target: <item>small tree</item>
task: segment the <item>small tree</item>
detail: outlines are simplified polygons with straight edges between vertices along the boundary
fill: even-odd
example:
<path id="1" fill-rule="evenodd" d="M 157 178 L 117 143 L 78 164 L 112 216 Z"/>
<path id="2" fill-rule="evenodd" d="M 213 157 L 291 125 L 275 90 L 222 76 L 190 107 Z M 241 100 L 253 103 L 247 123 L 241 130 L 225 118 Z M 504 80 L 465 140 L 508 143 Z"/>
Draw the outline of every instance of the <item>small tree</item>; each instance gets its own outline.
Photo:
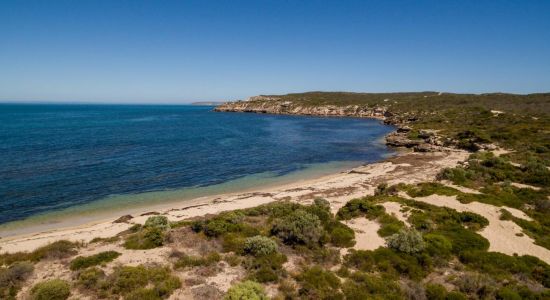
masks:
<path id="1" fill-rule="evenodd" d="M 255 256 L 269 255 L 273 253 L 277 252 L 278 247 L 276 242 L 269 238 L 264 236 L 257 235 L 257 236 L 247 238 L 245 241 L 244 250 L 245 252 Z"/>
<path id="2" fill-rule="evenodd" d="M 267 300 L 268 298 L 265 292 L 263 287 L 259 284 L 253 281 L 245 281 L 235 285 L 230 288 L 224 298 L 226 300 Z"/>
<path id="3" fill-rule="evenodd" d="M 420 252 L 425 249 L 425 244 L 423 239 L 422 234 L 414 229 L 405 229 L 400 230 L 399 232 L 388 237 L 386 242 L 388 247 L 396 250 L 402 252 L 410 254 Z"/>
<path id="4" fill-rule="evenodd" d="M 323 229 L 319 218 L 315 215 L 302 210 L 296 210 L 295 212 L 277 222 L 272 229 L 272 233 L 280 237 L 286 244 L 302 244 L 311 245 L 318 243 L 323 233 Z"/>

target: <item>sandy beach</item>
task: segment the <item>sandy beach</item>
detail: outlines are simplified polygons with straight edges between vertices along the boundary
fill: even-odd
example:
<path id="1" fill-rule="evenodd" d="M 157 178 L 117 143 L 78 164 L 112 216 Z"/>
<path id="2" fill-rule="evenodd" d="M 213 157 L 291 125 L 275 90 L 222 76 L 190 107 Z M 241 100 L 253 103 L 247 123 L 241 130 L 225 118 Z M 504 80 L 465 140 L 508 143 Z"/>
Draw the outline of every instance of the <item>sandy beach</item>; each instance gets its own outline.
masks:
<path id="1" fill-rule="evenodd" d="M 137 223 L 144 223 L 150 213 L 155 212 L 166 216 L 172 221 L 178 221 L 194 217 L 217 213 L 224 211 L 251 207 L 279 200 L 289 200 L 307 203 L 311 201 L 316 197 L 323 197 L 329 201 L 334 212 L 351 199 L 373 193 L 376 186 L 383 181 L 389 184 L 404 183 L 412 183 L 433 180 L 438 172 L 445 167 L 452 167 L 466 158 L 468 154 L 462 151 L 450 151 L 448 152 L 422 153 L 404 152 L 381 162 L 369 164 L 341 172 L 312 179 L 300 180 L 294 183 L 275 186 L 239 193 L 222 194 L 167 204 L 155 205 L 143 208 L 135 208 L 122 212 L 120 216 L 95 220 L 81 226 L 40 230 L 40 225 L 33 228 L 34 232 L 11 236 L 0 239 L 0 252 L 31 251 L 36 248 L 58 240 L 65 240 L 87 242 L 97 237 L 111 237 Z M 114 223 L 117 218 L 128 213 L 134 217 L 127 223 Z"/>

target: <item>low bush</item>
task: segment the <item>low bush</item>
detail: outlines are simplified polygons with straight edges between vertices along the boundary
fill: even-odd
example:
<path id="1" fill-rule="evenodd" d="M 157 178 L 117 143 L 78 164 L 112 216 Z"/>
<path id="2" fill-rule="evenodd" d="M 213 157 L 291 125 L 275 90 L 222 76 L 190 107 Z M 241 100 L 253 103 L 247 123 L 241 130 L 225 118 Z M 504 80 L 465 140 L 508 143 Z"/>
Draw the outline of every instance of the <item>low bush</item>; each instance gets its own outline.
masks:
<path id="1" fill-rule="evenodd" d="M 70 295 L 70 286 L 66 281 L 58 279 L 51 280 L 38 283 L 31 289 L 31 298 L 34 300 L 63 300 L 67 299 Z"/>
<path id="2" fill-rule="evenodd" d="M 448 238 L 444 236 L 439 234 L 430 233 L 424 235 L 424 239 L 426 246 L 426 251 L 431 257 L 438 258 L 446 259 L 450 257 L 452 253 L 453 247 L 452 242 Z"/>
<path id="3" fill-rule="evenodd" d="M 396 185 L 390 186 L 389 187 L 387 183 L 382 183 L 376 186 L 375 195 L 395 195 L 398 193 L 398 189 Z"/>
<path id="4" fill-rule="evenodd" d="M 459 254 L 465 251 L 474 250 L 486 250 L 489 248 L 489 244 L 488 240 L 478 234 L 459 225 L 455 225 L 453 226 L 446 226 L 433 232 L 433 233 L 438 234 L 444 236 L 451 241 L 452 245 L 452 252 L 455 254 Z"/>
<path id="5" fill-rule="evenodd" d="M 421 233 L 413 229 L 401 229 L 399 232 L 387 238 L 386 242 L 388 247 L 396 250 L 402 252 L 410 254 L 420 252 L 424 250 L 425 246 L 424 240 Z"/>
<path id="6" fill-rule="evenodd" d="M 409 196 L 416 198 L 417 197 L 424 197 L 429 196 L 434 194 L 441 195 L 451 196 L 460 194 L 461 193 L 457 190 L 439 183 L 431 182 L 423 182 L 425 183 L 420 183 L 416 185 L 410 185 L 402 186 L 401 189 L 405 190 Z"/>
<path id="7" fill-rule="evenodd" d="M 121 254 L 115 251 L 106 251 L 90 256 L 82 256 L 78 257 L 71 261 L 70 268 L 72 270 L 76 270 L 85 268 L 113 261 L 115 259 Z"/>
<path id="8" fill-rule="evenodd" d="M 300 284 L 299 295 L 302 297 L 309 299 L 343 299 L 343 294 L 339 291 L 340 285 L 340 281 L 338 277 L 330 271 L 326 271 L 319 266 L 314 266 L 308 269 L 307 269 L 296 277 L 297 282 Z"/>
<path id="9" fill-rule="evenodd" d="M 344 266 L 357 269 L 364 272 L 371 272 L 376 271 L 385 273 L 389 276 L 399 277 L 404 275 L 414 280 L 416 280 L 424 277 L 431 268 L 431 261 L 428 255 L 422 254 L 412 255 L 405 253 L 399 252 L 386 248 L 379 248 L 373 251 L 351 250 L 344 258 Z"/>
<path id="10" fill-rule="evenodd" d="M 175 268 L 183 268 L 203 266 L 209 266 L 213 265 L 217 263 L 221 260 L 221 256 L 216 252 L 212 252 L 202 257 L 198 256 L 192 256 L 184 255 L 178 259 L 178 261 L 174 264 Z"/>
<path id="11" fill-rule="evenodd" d="M 4 264 L 9 265 L 15 262 L 20 261 L 31 261 L 36 262 L 45 259 L 60 259 L 68 257 L 73 255 L 77 253 L 76 249 L 79 245 L 79 244 L 64 240 L 60 240 L 39 248 L 31 252 L 25 252 L 9 253 L 0 255 L 0 265 Z"/>
<path id="12" fill-rule="evenodd" d="M 281 238 L 284 243 L 291 245 L 303 244 L 311 246 L 314 246 L 318 244 L 323 233 L 323 228 L 319 219 L 316 215 L 310 213 L 300 209 L 287 216 L 276 220 L 271 231 L 271 233 Z"/>
<path id="13" fill-rule="evenodd" d="M 170 229 L 170 224 L 166 216 L 162 216 L 158 215 L 156 216 L 152 216 L 147 219 L 144 225 L 145 228 L 157 228 L 164 231 Z"/>
<path id="14" fill-rule="evenodd" d="M 239 211 L 232 211 L 219 214 L 213 218 L 206 220 L 194 222 L 191 227 L 196 232 L 204 232 L 205 235 L 209 237 L 217 237 L 225 234 L 229 232 L 238 232 L 242 231 L 245 225 L 242 221 L 244 220 L 245 214 Z M 254 235 L 258 234 L 257 231 Z"/>
<path id="15" fill-rule="evenodd" d="M 371 202 L 372 197 L 366 197 L 358 199 L 353 199 L 347 202 L 337 213 L 337 218 L 341 220 L 347 220 L 362 216 L 366 216 L 370 219 L 374 219 L 380 215 L 384 213 L 384 207 L 376 204 L 372 201 Z"/>
<path id="16" fill-rule="evenodd" d="M 240 234 L 236 233 L 226 233 L 223 237 L 222 243 L 223 251 L 226 252 L 234 252 L 238 254 L 243 254 L 244 252 L 244 245 L 246 238 Z"/>
<path id="17" fill-rule="evenodd" d="M 267 294 L 265 292 L 263 287 L 259 284 L 253 281 L 244 281 L 233 286 L 229 289 L 227 293 L 224 297 L 224 300 L 268 300 Z"/>
<path id="18" fill-rule="evenodd" d="M 31 263 L 27 262 L 14 262 L 11 266 L 7 267 L 0 267 L 0 299 L 14 299 L 18 292 L 21 287 L 22 283 L 32 274 L 34 267 Z"/>
<path id="19" fill-rule="evenodd" d="M 427 300 L 445 300 L 447 295 L 447 291 L 444 286 L 443 286 L 439 284 L 427 284 L 425 288 Z"/>
<path id="20" fill-rule="evenodd" d="M 127 300 L 158 300 L 162 299 L 154 289 L 146 288 L 140 288 L 138 289 L 133 291 L 126 295 L 124 299 Z"/>
<path id="21" fill-rule="evenodd" d="M 384 213 L 379 216 L 376 220 L 380 225 L 380 229 L 376 232 L 382 237 L 387 237 L 397 233 L 403 228 L 405 228 L 405 224 L 401 221 L 399 220 L 395 217 L 386 213 Z"/>
<path id="22" fill-rule="evenodd" d="M 544 286 L 548 288 L 550 287 L 550 266 L 536 257 L 528 256 L 510 256 L 497 252 L 475 251 L 466 251 L 461 253 L 460 257 L 460 261 L 470 268 L 482 272 L 499 279 L 509 279 L 513 276 L 521 276 L 535 280 Z"/>
<path id="23" fill-rule="evenodd" d="M 283 264 L 287 261 L 287 257 L 280 253 L 274 253 L 274 254 L 256 257 L 250 257 L 244 261 L 243 265 L 247 272 L 249 278 L 255 281 L 264 283 L 265 282 L 274 282 L 278 280 L 280 276 L 284 275 L 285 271 L 283 268 Z"/>
<path id="24" fill-rule="evenodd" d="M 489 276 L 485 274 L 481 274 L 474 272 L 468 272 L 456 278 L 453 283 L 460 291 L 473 298 L 488 299 L 494 298 L 494 294 L 497 288 L 497 284 L 495 280 Z"/>
<path id="25" fill-rule="evenodd" d="M 278 248 L 277 243 L 271 239 L 267 237 L 258 235 L 259 236 L 250 237 L 245 240 L 244 247 L 244 251 L 249 254 L 256 256 L 260 256 L 273 254 L 273 253 L 277 252 Z"/>
<path id="26" fill-rule="evenodd" d="M 78 280 L 78 284 L 85 288 L 86 289 L 91 289 L 95 287 L 99 287 L 101 282 L 104 281 L 105 277 L 105 273 L 100 269 L 96 267 L 92 267 L 86 269 L 79 272 L 77 276 Z"/>
<path id="27" fill-rule="evenodd" d="M 171 274 L 170 269 L 163 267 L 153 267 L 147 268 L 143 266 L 132 267 L 130 266 L 125 266 L 115 269 L 114 273 L 106 279 L 113 284 L 109 286 L 111 294 L 126 296 L 138 290 L 147 286 L 151 286 L 150 290 L 154 291 L 155 295 L 159 298 L 167 298 L 173 291 L 181 286 L 181 283 L 179 279 Z M 145 294 L 150 295 L 150 291 Z"/>
<path id="28" fill-rule="evenodd" d="M 355 272 L 350 277 L 350 278 L 343 283 L 342 289 L 345 299 L 353 300 L 368 299 L 404 299 L 399 285 L 395 280 L 390 278 L 380 277 L 373 275 L 360 272 Z"/>
<path id="29" fill-rule="evenodd" d="M 355 239 L 355 234 L 353 230 L 349 227 L 339 222 L 335 222 L 336 224 L 332 227 L 330 232 L 329 232 L 331 244 L 337 247 L 350 247 L 354 246 L 356 242 Z"/>
<path id="30" fill-rule="evenodd" d="M 129 235 L 124 243 L 124 247 L 127 249 L 135 249 L 133 250 L 142 249 L 151 249 L 159 247 L 163 245 L 166 236 L 165 231 L 159 228 L 151 227 L 144 227 L 137 232 L 131 235 Z"/>

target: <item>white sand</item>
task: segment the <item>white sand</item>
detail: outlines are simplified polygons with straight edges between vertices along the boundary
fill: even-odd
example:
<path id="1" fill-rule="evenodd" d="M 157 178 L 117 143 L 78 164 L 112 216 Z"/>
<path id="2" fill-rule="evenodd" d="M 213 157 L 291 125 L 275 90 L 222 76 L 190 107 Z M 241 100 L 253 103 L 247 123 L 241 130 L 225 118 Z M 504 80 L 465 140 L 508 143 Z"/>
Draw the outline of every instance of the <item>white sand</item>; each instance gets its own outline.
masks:
<path id="1" fill-rule="evenodd" d="M 353 229 L 355 233 L 356 243 L 353 248 L 357 250 L 374 250 L 380 247 L 385 245 L 385 239 L 379 236 L 377 232 L 380 228 L 380 225 L 375 221 L 371 221 L 364 217 L 362 217 L 343 222 L 348 226 Z"/>
<path id="2" fill-rule="evenodd" d="M 509 184 L 511 184 L 511 185 L 516 187 L 519 188 L 527 188 L 532 189 L 537 191 L 541 189 L 542 188 L 530 185 L 519 183 L 513 182 Z"/>
<path id="3" fill-rule="evenodd" d="M 475 194 L 482 194 L 477 190 L 466 187 L 456 185 L 449 181 L 445 180 L 444 179 L 441 183 L 447 186 L 455 189 L 459 191 L 464 193 Z"/>
<path id="4" fill-rule="evenodd" d="M 394 216 L 399 220 L 403 222 L 408 226 L 410 226 L 409 222 L 408 221 L 409 214 L 402 211 L 403 206 L 399 203 L 395 202 L 385 202 L 381 204 L 385 208 L 386 212 L 387 213 Z"/>
<path id="5" fill-rule="evenodd" d="M 404 183 L 415 183 L 434 179 L 437 173 L 443 168 L 456 166 L 458 162 L 464 161 L 468 154 L 461 151 L 452 152 L 424 153 L 405 153 L 388 161 L 366 165 L 352 170 L 309 180 L 304 180 L 291 184 L 246 193 L 226 194 L 198 199 L 169 205 L 152 207 L 144 211 L 158 211 L 165 215 L 172 221 L 178 221 L 192 217 L 218 213 L 224 211 L 252 207 L 271 202 L 286 199 L 305 203 L 310 202 L 316 197 L 323 197 L 331 203 L 332 210 L 336 211 L 348 201 L 352 199 L 373 193 L 376 186 L 380 183 L 385 182 L 389 184 Z M 83 241 L 87 242 L 96 237 L 110 237 L 132 225 L 123 223 L 113 224 L 111 219 L 75 228 L 62 228 L 51 231 L 11 237 L 0 239 L 0 252 L 30 251 L 57 240 Z M 134 223 L 144 223 L 148 216 L 139 216 L 130 221 Z"/>
<path id="6" fill-rule="evenodd" d="M 514 254 L 535 256 L 550 264 L 550 250 L 535 244 L 533 240 L 528 236 L 524 234 L 517 236 L 522 233 L 522 228 L 515 223 L 511 221 L 500 220 L 501 209 L 506 209 L 515 217 L 527 220 L 532 220 L 526 214 L 519 210 L 507 207 L 499 207 L 483 203 L 475 202 L 464 204 L 456 200 L 456 196 L 450 196 L 433 195 L 426 197 L 414 198 L 414 200 L 425 202 L 434 205 L 452 208 L 460 212 L 465 211 L 476 213 L 488 219 L 489 225 L 479 232 L 482 236 L 486 238 L 490 243 L 489 251 L 499 252 L 510 255 Z"/>

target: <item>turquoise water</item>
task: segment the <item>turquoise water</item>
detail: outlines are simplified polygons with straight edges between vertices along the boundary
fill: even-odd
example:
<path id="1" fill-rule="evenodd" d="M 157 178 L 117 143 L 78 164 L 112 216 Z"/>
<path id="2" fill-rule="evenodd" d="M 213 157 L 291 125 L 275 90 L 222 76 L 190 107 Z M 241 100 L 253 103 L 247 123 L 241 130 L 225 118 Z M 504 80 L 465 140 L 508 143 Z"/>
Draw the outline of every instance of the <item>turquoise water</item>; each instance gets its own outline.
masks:
<path id="1" fill-rule="evenodd" d="M 346 118 L 330 118 L 224 113 L 213 112 L 212 107 L 196 106 L 112 105 L 0 104 L 0 224 L 44 215 L 116 209 L 154 204 L 252 188 L 262 185 L 280 183 L 331 172 L 353 165 L 380 160 L 391 153 L 379 140 L 393 129 L 374 120 Z"/>

